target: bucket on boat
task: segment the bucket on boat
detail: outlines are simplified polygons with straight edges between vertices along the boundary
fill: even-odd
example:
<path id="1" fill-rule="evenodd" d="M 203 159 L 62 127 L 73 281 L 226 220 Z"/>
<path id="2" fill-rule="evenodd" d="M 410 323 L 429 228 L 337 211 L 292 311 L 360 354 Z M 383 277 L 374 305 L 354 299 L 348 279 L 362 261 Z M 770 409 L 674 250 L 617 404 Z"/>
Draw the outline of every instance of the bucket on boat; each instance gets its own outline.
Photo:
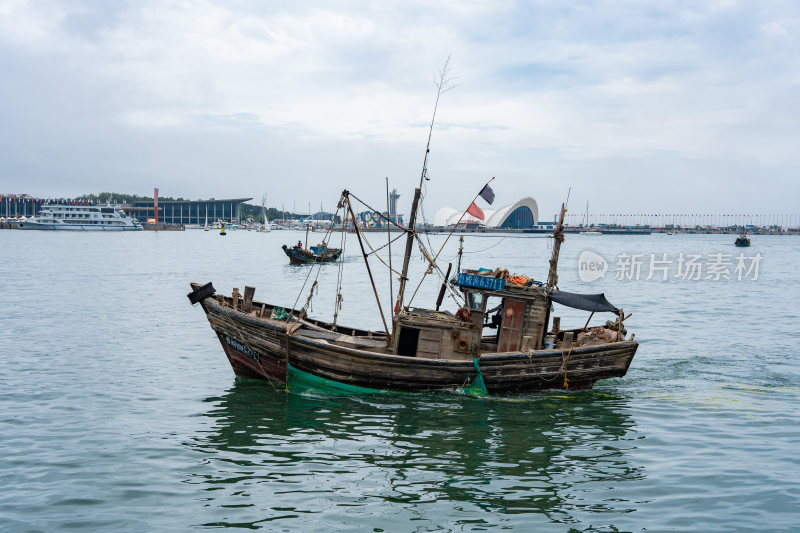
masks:
<path id="1" fill-rule="evenodd" d="M 550 349 L 555 347 L 556 340 L 554 335 L 546 335 L 544 339 L 543 347 L 546 349 Z"/>

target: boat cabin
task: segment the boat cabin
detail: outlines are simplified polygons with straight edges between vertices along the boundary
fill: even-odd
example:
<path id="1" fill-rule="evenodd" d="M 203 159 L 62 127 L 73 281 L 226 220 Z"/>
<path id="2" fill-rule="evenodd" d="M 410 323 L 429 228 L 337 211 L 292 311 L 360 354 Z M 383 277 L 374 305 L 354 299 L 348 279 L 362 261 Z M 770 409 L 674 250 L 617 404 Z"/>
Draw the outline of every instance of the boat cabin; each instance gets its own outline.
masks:
<path id="1" fill-rule="evenodd" d="M 483 353 L 495 353 L 529 351 L 541 348 L 549 316 L 549 300 L 545 288 L 539 283 L 531 281 L 521 286 L 493 276 L 491 272 L 467 271 L 458 274 L 450 283 L 461 290 L 465 297 L 466 305 L 454 315 L 449 312 L 412 308 L 396 316 L 393 334 L 393 353 L 403 356 L 448 359 L 471 358 Z M 487 303 L 490 297 L 500 298 L 500 305 L 487 312 Z M 498 330 L 495 335 L 483 336 L 483 327 L 494 327 Z"/>

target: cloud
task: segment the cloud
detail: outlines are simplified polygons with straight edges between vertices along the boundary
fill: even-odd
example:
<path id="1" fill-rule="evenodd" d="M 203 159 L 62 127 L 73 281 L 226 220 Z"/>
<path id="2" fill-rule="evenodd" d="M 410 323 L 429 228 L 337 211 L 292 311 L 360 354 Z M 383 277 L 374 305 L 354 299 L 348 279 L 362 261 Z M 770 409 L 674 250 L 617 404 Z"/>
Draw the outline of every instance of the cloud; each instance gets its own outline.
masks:
<path id="1" fill-rule="evenodd" d="M 266 177 L 275 176 L 275 201 L 315 194 L 314 204 L 345 186 L 380 193 L 379 181 L 387 175 L 410 189 L 418 174 L 434 97 L 433 75 L 451 52 L 457 88 L 442 97 L 433 144 L 429 201 L 445 206 L 452 183 L 477 183 L 490 174 L 538 198 L 544 213 L 571 183 L 607 202 L 639 202 L 658 178 L 688 190 L 698 183 L 698 173 L 730 203 L 774 200 L 756 188 L 745 200 L 727 189 L 731 180 L 743 186 L 765 177 L 776 186 L 797 194 L 798 78 L 800 9 L 790 2 L 645 4 L 629 1 L 610 3 L 419 2 L 369 3 L 302 2 L 289 4 L 186 2 L 74 3 L 7 0 L 0 4 L 0 67 L 6 75 L 0 83 L 0 108 L 5 124 L 0 136 L 0 179 L 10 192 L 77 194 L 98 188 L 147 192 L 155 181 L 176 196 L 257 196 Z M 668 201 L 688 203 L 699 201 L 676 194 Z"/>

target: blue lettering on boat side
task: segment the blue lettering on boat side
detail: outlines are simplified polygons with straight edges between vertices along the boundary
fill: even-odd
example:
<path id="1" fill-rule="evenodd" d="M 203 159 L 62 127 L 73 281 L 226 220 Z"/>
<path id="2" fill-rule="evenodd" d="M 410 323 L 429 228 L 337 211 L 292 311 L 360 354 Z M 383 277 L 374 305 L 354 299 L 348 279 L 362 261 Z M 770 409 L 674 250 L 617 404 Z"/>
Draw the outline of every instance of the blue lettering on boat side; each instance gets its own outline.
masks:
<path id="1" fill-rule="evenodd" d="M 505 286 L 505 281 L 504 279 L 485 276 L 479 276 L 470 274 L 458 273 L 457 284 L 460 286 L 474 287 L 492 290 L 504 290 Z"/>
<path id="2" fill-rule="evenodd" d="M 262 363 L 262 356 L 257 352 L 237 341 L 230 338 L 231 337 L 226 336 L 225 339 L 226 344 L 236 349 L 249 358 L 254 361 L 258 363 Z"/>

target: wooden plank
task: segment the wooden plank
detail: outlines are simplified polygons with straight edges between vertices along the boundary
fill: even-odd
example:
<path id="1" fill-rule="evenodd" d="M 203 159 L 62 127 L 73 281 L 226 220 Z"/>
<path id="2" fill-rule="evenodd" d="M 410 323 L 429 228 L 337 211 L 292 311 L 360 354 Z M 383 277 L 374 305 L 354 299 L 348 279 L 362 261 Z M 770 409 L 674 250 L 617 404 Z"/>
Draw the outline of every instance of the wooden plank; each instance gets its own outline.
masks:
<path id="1" fill-rule="evenodd" d="M 498 352 L 512 352 L 518 350 L 521 342 L 523 318 L 526 305 L 524 301 L 510 299 L 506 299 L 503 306 L 500 338 Z"/>
<path id="2" fill-rule="evenodd" d="M 207 300 L 203 308 L 212 327 L 219 336 L 236 374 L 280 379 L 287 360 L 287 349 L 291 351 L 291 364 L 300 369 L 325 378 L 366 387 L 411 390 L 426 390 L 458 387 L 476 376 L 467 353 L 460 362 L 450 354 L 444 360 L 440 354 L 416 358 L 401 358 L 373 348 L 358 347 L 354 338 L 344 344 L 352 347 L 335 345 L 341 333 L 319 330 L 309 331 L 305 326 L 287 340 L 286 323 L 253 317 Z M 625 375 L 638 347 L 633 341 L 594 346 L 521 353 L 488 354 L 479 359 L 486 384 L 490 391 L 521 391 L 563 387 L 564 365 L 571 388 L 589 387 L 595 380 Z M 450 333 L 437 329 L 420 332 L 420 348 L 430 351 L 438 341 L 441 350 L 443 340 L 452 341 Z M 511 319 L 510 332 L 521 331 L 522 324 Z M 467 334 L 481 335 L 468 330 Z"/>
<path id="3" fill-rule="evenodd" d="M 417 353 L 417 357 L 440 358 L 443 331 L 438 329 L 433 330 L 427 329 L 421 329 L 419 335 Z"/>
<path id="4" fill-rule="evenodd" d="M 233 288 L 232 293 L 232 306 L 234 310 L 238 310 L 239 306 L 239 299 L 240 295 L 239 290 L 238 288 Z"/>
<path id="5" fill-rule="evenodd" d="M 245 286 L 244 297 L 244 301 L 242 309 L 245 313 L 249 313 L 251 311 L 253 298 L 254 296 L 255 288 L 251 286 Z"/>

